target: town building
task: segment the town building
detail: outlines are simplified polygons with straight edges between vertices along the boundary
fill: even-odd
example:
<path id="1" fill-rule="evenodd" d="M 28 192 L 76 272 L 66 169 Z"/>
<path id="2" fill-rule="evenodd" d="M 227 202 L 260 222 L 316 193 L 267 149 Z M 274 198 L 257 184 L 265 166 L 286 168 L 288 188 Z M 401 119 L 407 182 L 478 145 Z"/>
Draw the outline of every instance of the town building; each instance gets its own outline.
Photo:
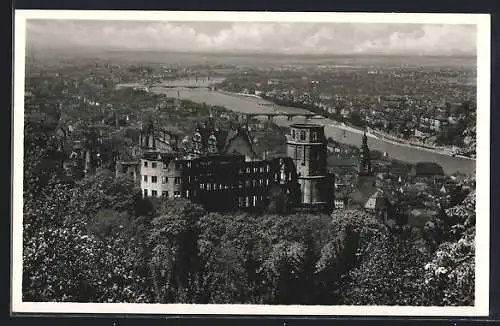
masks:
<path id="1" fill-rule="evenodd" d="M 388 219 L 388 213 L 391 209 L 392 205 L 391 194 L 385 191 L 382 186 L 380 179 L 376 175 L 372 166 L 372 161 L 367 138 L 366 133 L 363 133 L 362 142 L 359 152 L 359 157 L 356 180 L 354 182 L 352 191 L 347 185 L 336 184 L 337 188 L 335 196 L 335 209 L 342 209 L 346 208 L 357 209 L 362 209 L 370 213 L 375 215 L 386 223 Z"/>
<path id="2" fill-rule="evenodd" d="M 266 160 L 258 157 L 252 147 L 252 140 L 247 129 L 242 126 L 227 132 L 211 126 L 202 125 L 197 127 L 187 143 L 179 144 L 178 137 L 159 131 L 150 121 L 142 131 L 140 138 L 141 152 L 140 162 L 117 162 L 117 175 L 125 175 L 137 179 L 144 197 L 185 198 L 202 205 L 208 210 L 215 211 L 248 210 L 252 211 L 265 210 L 270 204 L 276 194 L 280 194 L 288 208 L 312 208 L 327 210 L 333 208 L 333 184 L 331 177 L 326 171 L 326 142 L 322 126 L 314 125 L 296 125 L 289 143 L 290 151 L 294 153 L 294 157 L 279 157 Z"/>

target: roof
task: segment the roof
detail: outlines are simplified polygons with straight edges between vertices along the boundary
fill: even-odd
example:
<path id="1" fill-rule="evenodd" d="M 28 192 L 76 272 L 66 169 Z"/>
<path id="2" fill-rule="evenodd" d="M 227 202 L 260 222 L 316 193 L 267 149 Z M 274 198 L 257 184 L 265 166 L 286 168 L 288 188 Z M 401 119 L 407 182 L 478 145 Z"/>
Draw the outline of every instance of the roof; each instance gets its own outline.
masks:
<path id="1" fill-rule="evenodd" d="M 429 176 L 440 175 L 444 175 L 444 171 L 442 167 L 438 164 L 434 162 L 418 162 L 412 169 L 411 174 L 417 176 Z"/>
<path id="2" fill-rule="evenodd" d="M 335 195 L 334 193 L 335 198 L 342 199 L 348 198 L 352 191 L 350 190 L 352 189 L 341 187 L 343 188 L 337 189 L 335 191 Z"/>
<path id="3" fill-rule="evenodd" d="M 225 152 L 227 151 L 231 142 L 239 136 L 246 142 L 247 142 L 250 147 L 253 157 L 254 158 L 258 158 L 258 156 L 253 148 L 253 142 L 249 134 L 245 129 L 240 127 L 235 132 L 234 130 L 229 133 L 225 142 L 224 151 Z"/>
<path id="4" fill-rule="evenodd" d="M 335 157 L 331 159 L 330 158 L 329 163 L 333 166 L 337 167 L 350 166 L 357 166 L 357 160 L 353 158 L 341 158 Z"/>
<path id="5" fill-rule="evenodd" d="M 387 207 L 388 202 L 386 197 L 383 191 L 379 189 L 373 194 L 373 195 L 369 197 L 364 206 L 365 209 L 375 209 L 373 210 L 383 209 Z"/>
<path id="6" fill-rule="evenodd" d="M 145 153 L 142 155 L 142 159 L 153 161 L 161 161 L 168 164 L 171 161 L 179 157 L 176 153 L 163 153 L 156 151 L 158 152 L 149 152 Z"/>
<path id="7" fill-rule="evenodd" d="M 363 183 L 359 185 L 356 188 L 351 194 L 351 200 L 355 203 L 361 206 L 364 206 L 367 201 L 377 190 L 377 189 L 374 183 L 366 182 L 368 183 Z"/>
<path id="8" fill-rule="evenodd" d="M 219 152 L 224 150 L 227 145 L 229 139 L 235 135 L 236 135 L 237 131 L 232 131 L 234 130 L 229 131 L 207 126 L 198 126 L 194 132 L 199 131 L 202 141 L 203 147 L 207 147 L 209 138 L 213 135 L 215 135 L 217 142 L 217 148 Z"/>
<path id="9" fill-rule="evenodd" d="M 297 124 L 293 124 L 289 126 L 292 128 L 308 129 L 311 128 L 324 128 L 324 126 L 323 125 L 315 124 L 303 123 L 299 123 Z"/>

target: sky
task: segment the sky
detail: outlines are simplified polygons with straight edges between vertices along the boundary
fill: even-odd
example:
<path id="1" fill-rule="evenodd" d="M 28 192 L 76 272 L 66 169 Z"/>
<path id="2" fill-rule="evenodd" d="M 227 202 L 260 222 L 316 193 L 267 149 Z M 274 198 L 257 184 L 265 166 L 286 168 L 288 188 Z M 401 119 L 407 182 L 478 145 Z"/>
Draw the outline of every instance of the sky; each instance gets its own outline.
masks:
<path id="1" fill-rule="evenodd" d="M 441 56 L 476 55 L 476 25 L 373 23 L 297 23 L 206 22 L 128 21 L 44 20 L 28 20 L 26 39 L 29 46 L 37 48 L 61 48 L 109 50 L 120 49 L 202 53 L 259 53 L 299 55 L 358 54 L 431 55 Z"/>

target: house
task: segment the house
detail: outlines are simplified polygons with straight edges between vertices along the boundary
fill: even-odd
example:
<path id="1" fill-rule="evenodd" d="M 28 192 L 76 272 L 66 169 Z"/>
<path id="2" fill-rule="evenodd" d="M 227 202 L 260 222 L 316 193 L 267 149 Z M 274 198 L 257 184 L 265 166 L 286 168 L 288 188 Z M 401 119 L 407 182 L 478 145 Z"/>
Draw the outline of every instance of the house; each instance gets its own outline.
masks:
<path id="1" fill-rule="evenodd" d="M 341 116 L 344 118 L 348 118 L 349 116 L 351 111 L 347 108 L 342 108 L 340 112 Z"/>
<path id="2" fill-rule="evenodd" d="M 388 218 L 388 211 L 390 204 L 389 200 L 381 189 L 377 189 L 377 191 L 369 197 L 364 206 L 365 210 L 380 217 L 383 222 L 387 222 Z"/>
<path id="3" fill-rule="evenodd" d="M 421 229 L 425 226 L 426 223 L 434 217 L 438 215 L 438 211 L 433 209 L 425 208 L 419 208 L 417 209 L 413 209 L 409 211 L 407 223 L 412 226 Z"/>

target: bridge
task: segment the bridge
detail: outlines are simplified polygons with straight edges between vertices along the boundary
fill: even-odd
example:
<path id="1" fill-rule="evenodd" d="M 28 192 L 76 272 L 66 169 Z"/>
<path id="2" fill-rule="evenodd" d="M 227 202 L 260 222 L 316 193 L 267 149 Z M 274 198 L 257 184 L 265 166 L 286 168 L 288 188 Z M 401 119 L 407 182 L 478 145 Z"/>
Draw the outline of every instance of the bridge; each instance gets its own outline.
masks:
<path id="1" fill-rule="evenodd" d="M 286 117 L 288 121 L 292 121 L 294 117 L 303 117 L 307 119 L 323 119 L 326 117 L 324 116 L 319 114 L 311 113 L 297 113 L 279 112 L 276 112 L 272 113 L 243 113 L 239 115 L 248 119 L 252 118 L 267 117 L 269 121 L 270 120 L 271 120 L 275 117 Z"/>
<path id="2" fill-rule="evenodd" d="M 215 87 L 211 85 L 207 85 L 181 84 L 151 84 L 146 86 L 150 89 L 154 87 L 158 88 L 175 89 L 183 89 L 181 88 L 188 89 L 206 89 L 210 91 L 214 91 Z"/>

